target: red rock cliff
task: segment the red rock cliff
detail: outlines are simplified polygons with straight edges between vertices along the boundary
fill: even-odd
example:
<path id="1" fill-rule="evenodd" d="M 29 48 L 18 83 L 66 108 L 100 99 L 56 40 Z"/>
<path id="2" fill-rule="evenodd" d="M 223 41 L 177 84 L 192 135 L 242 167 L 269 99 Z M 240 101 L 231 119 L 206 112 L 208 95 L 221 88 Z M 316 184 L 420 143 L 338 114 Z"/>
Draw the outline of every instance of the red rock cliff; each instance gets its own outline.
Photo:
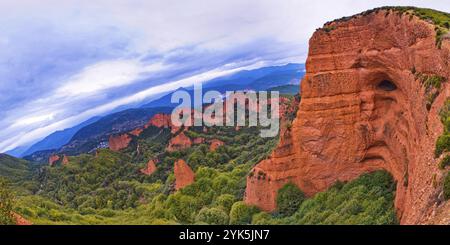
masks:
<path id="1" fill-rule="evenodd" d="M 175 184 L 175 189 L 178 190 L 194 182 L 194 173 L 184 160 L 180 159 L 179 160 L 175 162 L 174 168 Z"/>
<path id="2" fill-rule="evenodd" d="M 159 128 L 166 127 L 166 128 L 171 126 L 171 115 L 169 114 L 157 113 L 159 114 L 154 115 L 145 126 L 145 127 L 154 126 Z"/>
<path id="3" fill-rule="evenodd" d="M 440 50 L 436 45 L 434 25 L 420 19 L 383 10 L 341 21 L 331 22 L 323 29 L 316 31 L 310 39 L 309 52 L 306 64 L 306 75 L 301 84 L 302 97 L 297 115 L 290 128 L 282 132 L 279 146 L 275 149 L 270 158 L 259 163 L 248 177 L 245 201 L 258 206 L 265 210 L 275 210 L 277 190 L 290 181 L 297 184 L 308 196 L 324 190 L 338 180 L 344 181 L 353 179 L 365 172 L 381 169 L 389 171 L 397 182 L 395 205 L 402 224 L 422 223 L 431 216 L 440 190 L 431 184 L 433 176 L 442 177 L 433 155 L 436 138 L 443 132 L 438 113 L 446 97 L 450 96 L 449 80 L 450 41 L 444 39 Z M 446 81 L 442 83 L 439 95 L 427 110 L 427 94 L 416 74 L 432 74 L 444 77 Z"/>
<path id="4" fill-rule="evenodd" d="M 176 136 L 170 139 L 169 144 L 166 149 L 168 152 L 176 151 L 188 148 L 192 146 L 192 142 L 190 138 L 185 135 L 183 131 Z"/>
<path id="5" fill-rule="evenodd" d="M 32 225 L 32 222 L 29 221 L 24 218 L 20 215 L 16 213 L 13 213 L 14 218 L 16 223 L 16 225 Z"/>
<path id="6" fill-rule="evenodd" d="M 129 147 L 128 146 L 132 139 L 130 135 L 126 133 L 124 134 L 113 136 L 113 135 L 109 137 L 109 148 L 113 151 L 118 151 L 127 147 Z"/>
<path id="7" fill-rule="evenodd" d="M 50 166 L 53 166 L 56 162 L 60 160 L 60 156 L 56 155 L 52 155 L 50 156 L 48 161 Z"/>
<path id="8" fill-rule="evenodd" d="M 159 161 L 156 159 L 154 160 L 152 159 L 148 161 L 146 168 L 141 169 L 140 172 L 146 175 L 150 175 L 156 171 L 157 169 L 156 165 L 155 163 Z"/>

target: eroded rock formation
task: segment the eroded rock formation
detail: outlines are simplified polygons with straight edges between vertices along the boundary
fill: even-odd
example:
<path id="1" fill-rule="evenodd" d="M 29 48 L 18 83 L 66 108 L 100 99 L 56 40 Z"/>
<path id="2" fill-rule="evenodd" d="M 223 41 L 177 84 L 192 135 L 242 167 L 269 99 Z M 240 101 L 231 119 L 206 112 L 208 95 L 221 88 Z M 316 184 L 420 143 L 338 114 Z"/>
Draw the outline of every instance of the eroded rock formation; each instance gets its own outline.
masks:
<path id="1" fill-rule="evenodd" d="M 128 146 L 132 139 L 130 135 L 127 133 L 123 134 L 117 135 L 111 135 L 109 138 L 109 148 L 113 151 L 118 151 L 128 147 Z"/>
<path id="2" fill-rule="evenodd" d="M 224 142 L 220 140 L 216 139 L 212 139 L 214 140 L 211 140 L 209 149 L 210 151 L 214 151 L 219 147 L 225 144 L 224 143 Z"/>
<path id="3" fill-rule="evenodd" d="M 20 215 L 16 213 L 13 213 L 14 218 L 16 223 L 16 225 L 32 225 L 32 222 L 29 221 L 24 218 Z"/>
<path id="4" fill-rule="evenodd" d="M 60 160 L 60 156 L 58 155 L 51 155 L 49 158 L 48 162 L 50 166 L 52 166 L 57 162 Z"/>
<path id="5" fill-rule="evenodd" d="M 188 137 L 182 132 L 180 133 L 174 137 L 171 138 L 167 147 L 166 150 L 170 152 L 175 151 L 182 150 L 188 148 L 192 146 L 192 140 Z"/>
<path id="6" fill-rule="evenodd" d="M 69 160 L 67 156 L 68 155 L 63 155 L 63 157 L 62 164 L 65 165 L 69 164 Z"/>
<path id="7" fill-rule="evenodd" d="M 166 127 L 170 127 L 171 125 L 171 115 L 169 114 L 159 113 L 155 115 L 154 115 L 145 126 L 145 127 L 154 126 L 159 128 Z"/>
<path id="8" fill-rule="evenodd" d="M 416 17 L 385 10 L 375 12 L 329 23 L 323 28 L 315 32 L 310 40 L 305 76 L 301 84 L 302 97 L 297 115 L 291 126 L 282 130 L 280 142 L 269 158 L 259 163 L 248 177 L 245 201 L 268 211 L 276 209 L 276 196 L 278 189 L 288 182 L 293 182 L 310 196 L 327 188 L 338 180 L 345 181 L 353 179 L 366 172 L 381 169 L 389 171 L 397 182 L 395 204 L 398 216 L 402 224 L 422 223 L 429 219 L 436 205 L 440 190 L 431 183 L 433 178 L 441 179 L 442 174 L 438 169 L 436 160 L 433 155 L 436 138 L 442 133 L 442 126 L 437 115 L 446 97 L 450 96 L 448 81 L 449 76 L 450 44 L 448 39 L 443 41 L 440 50 L 436 45 L 436 33 L 433 25 Z M 438 95 L 428 109 L 426 92 L 421 80 L 416 78 L 419 73 L 439 76 L 445 78 Z"/>
<path id="9" fill-rule="evenodd" d="M 140 170 L 141 172 L 142 173 L 146 175 L 150 175 L 155 172 L 157 168 L 155 162 L 156 164 L 157 160 L 152 159 L 150 160 L 149 160 L 146 167 Z"/>
<path id="10" fill-rule="evenodd" d="M 175 184 L 175 189 L 178 190 L 184 187 L 193 183 L 195 178 L 194 173 L 184 160 L 180 159 L 175 162 L 174 168 Z"/>

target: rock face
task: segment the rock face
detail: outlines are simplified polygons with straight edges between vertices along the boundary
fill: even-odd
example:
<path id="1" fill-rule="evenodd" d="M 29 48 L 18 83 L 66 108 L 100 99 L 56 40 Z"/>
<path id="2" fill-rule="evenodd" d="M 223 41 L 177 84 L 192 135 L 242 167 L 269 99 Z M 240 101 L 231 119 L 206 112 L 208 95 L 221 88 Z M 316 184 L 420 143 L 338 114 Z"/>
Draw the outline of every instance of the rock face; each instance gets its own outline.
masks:
<path id="1" fill-rule="evenodd" d="M 194 182 L 194 173 L 184 160 L 180 159 L 175 162 L 174 168 L 175 184 L 175 189 L 178 190 Z"/>
<path id="2" fill-rule="evenodd" d="M 186 136 L 183 132 L 181 132 L 176 136 L 170 139 L 169 144 L 167 147 L 167 151 L 172 152 L 172 151 L 176 151 L 188 148 L 192 146 L 192 142 L 190 138 Z"/>
<path id="3" fill-rule="evenodd" d="M 62 164 L 65 165 L 69 164 L 69 160 L 67 156 L 65 154 L 63 157 Z"/>
<path id="4" fill-rule="evenodd" d="M 126 133 L 127 134 L 116 135 L 118 136 L 113 136 L 113 135 L 109 137 L 109 148 L 113 151 L 118 151 L 127 147 L 129 147 L 128 146 L 132 139 L 130 135 Z"/>
<path id="5" fill-rule="evenodd" d="M 225 144 L 224 143 L 224 142 L 220 140 L 216 139 L 213 139 L 210 144 L 210 151 L 214 151 L 219 147 Z"/>
<path id="6" fill-rule="evenodd" d="M 141 128 L 137 128 L 131 131 L 130 132 L 131 135 L 138 136 L 143 132 L 143 129 Z"/>
<path id="7" fill-rule="evenodd" d="M 142 173 L 146 175 L 150 175 L 155 172 L 157 168 L 155 162 L 156 164 L 157 160 L 154 160 L 152 159 L 148 161 L 146 168 L 144 168 L 140 170 L 141 172 Z"/>
<path id="8" fill-rule="evenodd" d="M 193 144 L 201 144 L 205 142 L 205 138 L 201 137 L 198 137 L 193 139 Z"/>
<path id="9" fill-rule="evenodd" d="M 49 158 L 48 162 L 50 166 L 53 166 L 56 162 L 60 160 L 60 156 L 56 155 L 51 155 Z"/>
<path id="10" fill-rule="evenodd" d="M 32 225 L 32 222 L 29 221 L 24 218 L 20 215 L 16 213 L 13 213 L 14 218 L 16 222 L 16 225 Z"/>
<path id="11" fill-rule="evenodd" d="M 450 96 L 449 77 L 450 43 L 448 39 L 443 41 L 441 49 L 436 47 L 434 25 L 411 16 L 398 14 L 391 11 L 383 10 L 327 24 L 324 28 L 315 32 L 310 40 L 305 76 L 301 84 L 302 97 L 297 115 L 291 127 L 282 130 L 280 142 L 269 158 L 259 163 L 248 177 L 245 201 L 269 211 L 276 209 L 276 196 L 278 189 L 288 182 L 293 182 L 309 196 L 324 190 L 338 180 L 345 181 L 353 179 L 366 172 L 382 169 L 389 171 L 397 182 L 395 205 L 401 224 L 423 223 L 432 213 L 440 190 L 431 184 L 433 176 L 442 177 L 433 155 L 436 138 L 442 133 L 442 126 L 439 120 L 438 113 L 446 98 Z M 438 75 L 445 78 L 438 95 L 428 111 L 426 90 L 418 77 L 417 73 Z"/>
<path id="12" fill-rule="evenodd" d="M 169 114 L 157 113 L 159 114 L 154 115 L 150 120 L 145 126 L 145 127 L 154 126 L 159 128 L 166 127 L 170 127 L 171 125 L 171 115 Z"/>

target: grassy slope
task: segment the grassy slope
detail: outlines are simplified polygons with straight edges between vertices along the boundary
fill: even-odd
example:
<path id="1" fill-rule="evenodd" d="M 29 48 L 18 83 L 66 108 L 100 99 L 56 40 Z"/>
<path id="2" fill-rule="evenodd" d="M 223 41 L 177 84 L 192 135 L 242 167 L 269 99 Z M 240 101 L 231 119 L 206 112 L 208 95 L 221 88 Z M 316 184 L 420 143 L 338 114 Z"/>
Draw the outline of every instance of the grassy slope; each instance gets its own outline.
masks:
<path id="1" fill-rule="evenodd" d="M 16 158 L 5 154 L 0 154 L 0 176 L 5 177 L 13 182 L 16 181 L 24 179 L 30 174 L 30 165 L 28 161 L 21 159 Z"/>

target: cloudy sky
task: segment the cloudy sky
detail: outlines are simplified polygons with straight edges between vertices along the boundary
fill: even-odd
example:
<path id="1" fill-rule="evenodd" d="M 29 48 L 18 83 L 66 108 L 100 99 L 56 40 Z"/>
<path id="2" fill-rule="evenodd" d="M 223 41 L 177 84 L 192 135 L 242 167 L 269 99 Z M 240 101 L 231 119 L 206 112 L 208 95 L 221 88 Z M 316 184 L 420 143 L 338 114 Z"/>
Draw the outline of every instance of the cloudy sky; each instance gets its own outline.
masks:
<path id="1" fill-rule="evenodd" d="M 412 5 L 433 8 L 450 12 L 450 0 L 422 1 L 375 1 L 345 0 L 341 1 L 267 0 L 176 0 L 123 0 L 92 0 L 88 1 L 54 0 L 18 0 L 14 1 L 0 0 L 0 129 L 0 153 L 20 146 L 29 145 L 55 131 L 73 126 L 93 116 L 105 113 L 118 107 L 142 102 L 159 93 L 241 70 L 292 62 L 303 63 L 306 57 L 308 39 L 314 30 L 329 20 L 354 14 L 370 8 L 388 5 Z"/>

